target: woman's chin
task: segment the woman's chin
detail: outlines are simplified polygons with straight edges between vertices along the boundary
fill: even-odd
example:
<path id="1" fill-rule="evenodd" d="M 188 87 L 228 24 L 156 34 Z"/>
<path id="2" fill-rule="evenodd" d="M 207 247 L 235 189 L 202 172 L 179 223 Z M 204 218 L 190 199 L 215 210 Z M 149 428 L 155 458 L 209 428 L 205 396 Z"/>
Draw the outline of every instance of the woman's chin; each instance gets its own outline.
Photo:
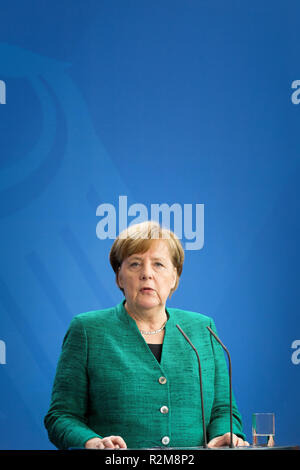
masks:
<path id="1" fill-rule="evenodd" d="M 156 297 L 150 296 L 144 297 L 144 295 L 142 299 L 141 297 L 138 302 L 139 306 L 143 308 L 152 308 L 156 307 L 160 305 L 160 303 Z"/>

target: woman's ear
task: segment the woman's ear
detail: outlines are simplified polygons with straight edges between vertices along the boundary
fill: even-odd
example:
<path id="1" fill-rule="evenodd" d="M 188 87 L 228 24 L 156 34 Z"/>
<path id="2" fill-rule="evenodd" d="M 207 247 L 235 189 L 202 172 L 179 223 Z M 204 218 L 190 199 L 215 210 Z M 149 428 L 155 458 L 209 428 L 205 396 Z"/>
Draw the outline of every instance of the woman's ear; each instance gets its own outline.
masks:
<path id="1" fill-rule="evenodd" d="M 176 284 L 177 278 L 177 269 L 178 268 L 174 267 L 174 271 L 173 272 L 174 276 L 174 280 L 172 286 L 172 288 L 173 290 Z"/>
<path id="2" fill-rule="evenodd" d="M 123 288 L 122 281 L 122 276 L 120 272 L 121 270 L 121 268 L 120 265 L 116 274 L 116 279 L 117 285 L 120 287 L 118 288 Z"/>

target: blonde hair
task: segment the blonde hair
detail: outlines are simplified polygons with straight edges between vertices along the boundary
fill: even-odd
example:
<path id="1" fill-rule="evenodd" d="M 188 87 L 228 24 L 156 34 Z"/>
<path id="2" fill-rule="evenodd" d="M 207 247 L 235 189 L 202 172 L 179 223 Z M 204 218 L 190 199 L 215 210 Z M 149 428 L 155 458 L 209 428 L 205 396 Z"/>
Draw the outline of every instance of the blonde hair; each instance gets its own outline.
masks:
<path id="1" fill-rule="evenodd" d="M 118 272 L 125 258 L 138 253 L 145 253 L 150 247 L 155 240 L 165 240 L 169 249 L 171 261 L 173 265 L 176 269 L 177 275 L 175 286 L 170 292 L 169 298 L 177 288 L 179 283 L 179 279 L 182 273 L 184 258 L 184 251 L 180 241 L 176 235 L 171 230 L 161 227 L 156 221 L 148 221 L 130 226 L 122 232 L 121 232 L 112 245 L 109 256 L 110 263 L 116 275 L 116 283 L 124 294 L 124 290 L 118 285 Z"/>

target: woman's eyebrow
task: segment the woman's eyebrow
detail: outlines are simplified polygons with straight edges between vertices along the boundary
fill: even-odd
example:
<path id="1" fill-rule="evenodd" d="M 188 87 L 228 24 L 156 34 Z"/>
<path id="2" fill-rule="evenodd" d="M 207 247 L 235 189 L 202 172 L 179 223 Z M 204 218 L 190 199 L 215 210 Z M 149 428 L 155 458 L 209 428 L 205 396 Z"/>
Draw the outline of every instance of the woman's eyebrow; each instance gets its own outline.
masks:
<path id="1" fill-rule="evenodd" d="M 136 255 L 132 255 L 128 258 L 131 262 L 131 260 L 136 259 L 140 260 L 144 259 L 140 256 Z M 161 256 L 159 257 L 155 256 L 150 258 L 152 259 L 150 260 L 161 260 L 165 261 L 166 259 L 165 257 Z"/>

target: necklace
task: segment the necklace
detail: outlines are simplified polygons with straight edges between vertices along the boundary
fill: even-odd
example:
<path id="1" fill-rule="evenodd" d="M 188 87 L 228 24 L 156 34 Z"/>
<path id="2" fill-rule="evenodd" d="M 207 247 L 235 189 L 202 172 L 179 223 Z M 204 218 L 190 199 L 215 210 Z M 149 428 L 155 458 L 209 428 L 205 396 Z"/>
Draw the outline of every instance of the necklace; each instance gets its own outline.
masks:
<path id="1" fill-rule="evenodd" d="M 160 332 L 164 329 L 167 322 L 167 319 L 164 324 L 163 323 L 162 327 L 157 330 L 153 331 L 149 331 L 139 330 L 143 335 L 151 335 L 156 334 Z"/>

